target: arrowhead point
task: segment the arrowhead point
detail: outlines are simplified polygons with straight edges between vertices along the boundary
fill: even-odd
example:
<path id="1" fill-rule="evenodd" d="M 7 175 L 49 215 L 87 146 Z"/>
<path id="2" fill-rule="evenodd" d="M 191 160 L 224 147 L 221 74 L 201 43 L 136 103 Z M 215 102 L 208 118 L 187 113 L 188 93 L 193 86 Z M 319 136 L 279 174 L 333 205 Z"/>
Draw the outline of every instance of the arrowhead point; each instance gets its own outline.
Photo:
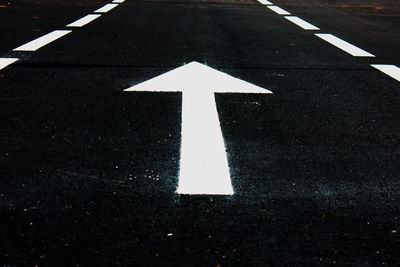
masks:
<path id="1" fill-rule="evenodd" d="M 168 72 L 144 82 L 124 90 L 125 91 L 139 91 L 162 92 L 182 92 L 190 90 L 210 90 L 216 93 L 273 93 L 270 91 L 265 89 L 244 81 L 212 68 L 194 61 L 172 70 Z"/>

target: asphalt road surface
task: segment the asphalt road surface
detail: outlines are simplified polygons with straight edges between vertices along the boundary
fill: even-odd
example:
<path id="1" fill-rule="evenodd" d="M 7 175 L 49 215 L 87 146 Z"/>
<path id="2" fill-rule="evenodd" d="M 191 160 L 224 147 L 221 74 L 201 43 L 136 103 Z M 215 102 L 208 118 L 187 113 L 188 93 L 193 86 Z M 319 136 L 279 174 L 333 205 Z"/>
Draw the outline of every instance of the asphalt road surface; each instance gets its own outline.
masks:
<path id="1" fill-rule="evenodd" d="M 400 3 L 395 0 L 275 0 L 270 3 L 260 0 L 188 0 L 160 1 L 128 0 L 114 3 L 104 0 L 24 0 L 6 1 L 0 0 L 0 266 L 256 266 L 397 265 L 400 260 L 400 75 Z M 183 92 L 128 92 L 124 90 L 182 66 L 190 66 L 193 61 L 230 75 L 270 91 L 273 94 L 217 93 L 215 99 L 225 148 L 233 194 L 182 194 L 178 192 L 183 145 Z M 210 78 L 189 72 L 171 81 L 184 80 L 187 87 L 199 88 L 206 83 L 214 89 Z M 213 147 L 211 140 L 200 133 L 194 137 L 198 147 Z M 95 20 L 70 24 L 88 15 Z M 190 127 L 203 124 L 199 120 L 190 120 Z M 162 81 L 156 91 L 167 85 Z M 197 127 L 206 133 L 209 127 Z"/>

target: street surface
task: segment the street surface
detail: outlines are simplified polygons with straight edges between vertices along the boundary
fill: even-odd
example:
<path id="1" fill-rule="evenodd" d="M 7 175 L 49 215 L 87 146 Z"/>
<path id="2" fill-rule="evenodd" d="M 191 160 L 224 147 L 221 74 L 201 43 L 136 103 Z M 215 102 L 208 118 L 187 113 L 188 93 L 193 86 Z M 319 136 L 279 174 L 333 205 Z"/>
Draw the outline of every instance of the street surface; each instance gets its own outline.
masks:
<path id="1" fill-rule="evenodd" d="M 400 257 L 400 2 L 395 0 L 259 0 L 79 0 L 0 0 L 0 266 L 255 266 L 398 265 Z"/>

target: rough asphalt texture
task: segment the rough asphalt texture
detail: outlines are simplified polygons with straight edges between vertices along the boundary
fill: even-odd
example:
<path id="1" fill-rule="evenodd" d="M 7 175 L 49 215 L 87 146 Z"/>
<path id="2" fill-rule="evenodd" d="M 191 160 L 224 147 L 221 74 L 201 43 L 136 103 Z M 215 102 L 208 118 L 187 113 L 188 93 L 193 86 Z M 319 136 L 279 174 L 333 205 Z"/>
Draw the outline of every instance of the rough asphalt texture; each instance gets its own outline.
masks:
<path id="1" fill-rule="evenodd" d="M 320 27 L 322 33 L 331 33 L 374 54 L 376 58 L 355 58 L 323 41 L 252 0 L 232 1 L 127 1 L 95 21 L 33 53 L 10 52 L 16 47 L 85 16 L 108 2 L 91 0 L 79 1 L 37 1 L 17 0 L 10 3 L 0 1 L 0 18 L 0 55 L 21 57 L 20 61 L 0 72 L 0 266 L 293 266 L 398 264 L 400 244 L 400 83 L 368 66 L 375 63 L 400 65 L 400 7 L 397 0 L 376 1 L 276 0 L 275 4 Z M 176 93 L 122 93 L 124 89 L 192 61 L 196 61 L 273 91 L 274 95 L 217 95 L 217 104 L 231 169 L 235 196 L 180 196 L 175 193 L 179 168 L 181 109 L 181 95 Z"/>

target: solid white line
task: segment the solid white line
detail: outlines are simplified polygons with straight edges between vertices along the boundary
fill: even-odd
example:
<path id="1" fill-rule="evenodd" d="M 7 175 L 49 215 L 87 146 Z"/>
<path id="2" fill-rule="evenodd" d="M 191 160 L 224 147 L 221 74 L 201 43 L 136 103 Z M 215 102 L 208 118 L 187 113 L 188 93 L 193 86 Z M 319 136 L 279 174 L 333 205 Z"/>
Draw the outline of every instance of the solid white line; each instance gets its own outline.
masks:
<path id="1" fill-rule="evenodd" d="M 13 51 L 35 51 L 40 48 L 62 37 L 71 32 L 70 30 L 56 30 L 47 34 L 28 43 L 14 49 Z"/>
<path id="2" fill-rule="evenodd" d="M 81 27 L 91 22 L 101 16 L 100 14 L 90 14 L 74 22 L 67 25 L 67 27 Z"/>
<path id="3" fill-rule="evenodd" d="M 395 79 L 400 82 L 400 68 L 394 65 L 378 64 L 371 64 L 371 66 L 377 69 Z"/>
<path id="4" fill-rule="evenodd" d="M 125 2 L 125 0 L 115 0 L 111 3 L 121 3 Z"/>
<path id="5" fill-rule="evenodd" d="M 259 0 L 257 1 L 263 5 L 272 5 L 274 4 L 269 1 L 265 0 Z"/>
<path id="6" fill-rule="evenodd" d="M 267 6 L 269 9 L 280 15 L 289 15 L 291 14 L 287 11 L 277 6 Z"/>
<path id="7" fill-rule="evenodd" d="M 193 90 L 182 92 L 182 125 L 181 156 L 179 182 L 177 193 L 182 194 L 201 194 L 224 195 L 233 195 L 233 191 L 225 147 L 217 111 L 214 92 L 210 90 Z"/>
<path id="8" fill-rule="evenodd" d="M 335 36 L 331 34 L 314 34 L 318 37 L 337 47 L 342 50 L 354 56 L 359 57 L 375 57 L 374 55 L 367 52 Z"/>
<path id="9" fill-rule="evenodd" d="M 119 5 L 117 4 L 106 4 L 106 5 L 100 8 L 93 12 L 98 13 L 106 13 L 111 10 L 117 6 Z"/>
<path id="10" fill-rule="evenodd" d="M 297 25 L 306 30 L 319 30 L 319 28 L 303 20 L 298 17 L 294 16 L 285 16 L 286 19 Z"/>
<path id="11" fill-rule="evenodd" d="M 18 58 L 0 58 L 0 70 L 15 62 L 19 60 Z"/>

